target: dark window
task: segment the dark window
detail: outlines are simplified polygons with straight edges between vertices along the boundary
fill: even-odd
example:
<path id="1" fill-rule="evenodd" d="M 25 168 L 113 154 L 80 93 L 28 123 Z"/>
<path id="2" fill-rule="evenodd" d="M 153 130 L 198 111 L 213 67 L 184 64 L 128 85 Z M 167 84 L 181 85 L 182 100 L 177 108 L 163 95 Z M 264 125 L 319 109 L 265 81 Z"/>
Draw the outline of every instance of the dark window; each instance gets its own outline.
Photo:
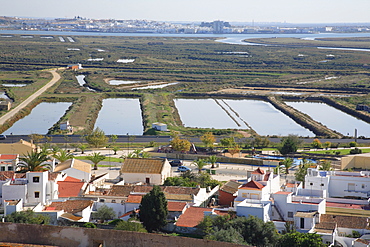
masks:
<path id="1" fill-rule="evenodd" d="M 310 183 L 310 185 L 313 185 L 313 183 Z"/>
<path id="2" fill-rule="evenodd" d="M 288 212 L 288 216 L 289 218 L 293 218 L 293 212 Z"/>
<path id="3" fill-rule="evenodd" d="M 304 229 L 304 218 L 300 218 L 300 228 L 303 229 Z"/>
<path id="4" fill-rule="evenodd" d="M 323 182 L 322 184 L 321 182 L 321 186 L 324 186 Z"/>
<path id="5" fill-rule="evenodd" d="M 35 198 L 39 198 L 40 196 L 40 192 L 34 192 Z"/>
<path id="6" fill-rule="evenodd" d="M 35 183 L 39 183 L 40 179 L 40 177 L 36 176 L 37 177 L 33 177 L 33 182 Z"/>
<path id="7" fill-rule="evenodd" d="M 150 184 L 150 178 L 146 178 L 146 183 L 149 184 Z"/>
<path id="8" fill-rule="evenodd" d="M 0 170 L 1 168 L 1 171 L 5 171 L 5 166 L 1 166 Z"/>
<path id="9" fill-rule="evenodd" d="M 12 166 L 8 166 L 8 171 L 13 171 L 13 167 Z"/>
<path id="10" fill-rule="evenodd" d="M 115 203 L 116 203 L 116 200 L 113 200 L 110 202 Z"/>

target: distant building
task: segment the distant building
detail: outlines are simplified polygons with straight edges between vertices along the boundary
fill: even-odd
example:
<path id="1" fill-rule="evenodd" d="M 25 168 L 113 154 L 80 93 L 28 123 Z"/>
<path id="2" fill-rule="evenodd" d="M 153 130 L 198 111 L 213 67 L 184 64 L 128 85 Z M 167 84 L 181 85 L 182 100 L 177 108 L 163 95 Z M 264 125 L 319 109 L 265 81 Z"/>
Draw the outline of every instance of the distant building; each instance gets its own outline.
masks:
<path id="1" fill-rule="evenodd" d="M 67 66 L 67 69 L 73 70 L 77 70 L 82 69 L 82 65 L 80 64 L 71 64 Z"/>
<path id="2" fill-rule="evenodd" d="M 61 122 L 60 125 L 60 130 L 66 130 L 70 132 L 74 131 L 73 130 L 73 129 L 68 120 L 64 122 Z"/>
<path id="3" fill-rule="evenodd" d="M 159 131 L 167 131 L 167 125 L 163 123 L 157 122 L 156 122 L 152 124 L 152 128 Z"/>
<path id="4" fill-rule="evenodd" d="M 7 100 L 4 100 L 0 101 L 0 110 L 2 110 L 9 111 L 11 107 L 11 102 Z"/>

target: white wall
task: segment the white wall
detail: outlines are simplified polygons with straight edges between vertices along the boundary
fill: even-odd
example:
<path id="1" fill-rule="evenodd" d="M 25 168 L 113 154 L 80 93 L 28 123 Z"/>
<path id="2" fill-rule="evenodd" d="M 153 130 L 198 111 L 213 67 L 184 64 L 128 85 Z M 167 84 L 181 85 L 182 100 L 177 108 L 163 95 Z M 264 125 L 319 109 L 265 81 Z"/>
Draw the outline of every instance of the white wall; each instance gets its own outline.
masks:
<path id="1" fill-rule="evenodd" d="M 265 222 L 271 221 L 270 217 L 271 211 L 271 206 L 270 202 L 254 203 L 245 202 L 249 200 L 245 200 L 236 206 L 236 210 L 237 216 L 243 216 L 247 217 L 250 215 L 255 216 L 261 219 Z"/>
<path id="2" fill-rule="evenodd" d="M 150 180 L 150 184 L 159 185 L 163 184 L 161 174 L 153 174 L 135 173 L 125 173 L 121 175 L 125 183 L 136 183 L 140 182 L 144 183 L 146 182 L 146 178 L 149 178 Z"/>
<path id="3" fill-rule="evenodd" d="M 33 203 L 40 202 L 43 204 L 47 203 L 46 202 L 46 195 L 47 191 L 46 189 L 48 181 L 48 171 L 44 171 L 46 172 L 27 172 L 26 175 L 28 182 L 27 186 L 28 186 L 27 194 L 28 198 L 28 203 Z M 35 192 L 39 192 L 39 198 L 35 198 Z M 34 178 L 36 178 L 37 176 L 40 180 L 38 182 L 34 182 Z"/>
<path id="4" fill-rule="evenodd" d="M 86 182 L 89 182 L 91 178 L 91 174 L 74 168 L 72 167 L 73 168 L 68 168 L 62 171 L 64 172 L 69 176 L 74 178 L 82 180 Z"/>
<path id="5" fill-rule="evenodd" d="M 23 199 L 24 202 L 27 203 L 27 185 L 25 184 L 14 184 L 10 185 L 10 181 L 7 182 L 7 183 L 3 185 L 3 193 L 2 200 L 12 200 Z"/>

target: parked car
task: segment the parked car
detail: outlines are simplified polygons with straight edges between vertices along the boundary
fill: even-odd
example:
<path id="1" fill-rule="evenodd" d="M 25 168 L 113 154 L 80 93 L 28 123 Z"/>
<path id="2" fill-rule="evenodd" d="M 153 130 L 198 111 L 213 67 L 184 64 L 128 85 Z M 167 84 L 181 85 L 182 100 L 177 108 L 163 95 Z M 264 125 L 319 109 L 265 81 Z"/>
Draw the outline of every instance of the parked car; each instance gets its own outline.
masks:
<path id="1" fill-rule="evenodd" d="M 172 160 L 169 162 L 171 166 L 182 166 L 183 164 L 181 160 Z"/>
<path id="2" fill-rule="evenodd" d="M 181 172 L 191 171 L 191 169 L 185 166 L 179 166 L 177 170 Z"/>
<path id="3" fill-rule="evenodd" d="M 6 135 L 0 135 L 0 140 L 5 140 L 6 139 Z"/>

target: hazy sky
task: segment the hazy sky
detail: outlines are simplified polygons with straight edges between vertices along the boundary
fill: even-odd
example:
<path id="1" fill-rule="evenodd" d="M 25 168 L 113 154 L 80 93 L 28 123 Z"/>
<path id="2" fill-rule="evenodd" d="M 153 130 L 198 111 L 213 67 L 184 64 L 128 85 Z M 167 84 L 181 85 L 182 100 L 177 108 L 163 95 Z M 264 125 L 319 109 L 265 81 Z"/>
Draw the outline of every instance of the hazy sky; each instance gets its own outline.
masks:
<path id="1" fill-rule="evenodd" d="M 370 0 L 128 0 L 19 0 L 0 0 L 0 16 L 48 17 L 65 17 L 70 18 L 78 15 L 87 18 L 101 19 L 105 18 L 122 19 L 142 19 L 162 21 L 211 21 L 216 20 L 250 22 L 253 20 L 256 22 L 277 22 L 300 23 L 327 23 L 370 22 Z"/>

